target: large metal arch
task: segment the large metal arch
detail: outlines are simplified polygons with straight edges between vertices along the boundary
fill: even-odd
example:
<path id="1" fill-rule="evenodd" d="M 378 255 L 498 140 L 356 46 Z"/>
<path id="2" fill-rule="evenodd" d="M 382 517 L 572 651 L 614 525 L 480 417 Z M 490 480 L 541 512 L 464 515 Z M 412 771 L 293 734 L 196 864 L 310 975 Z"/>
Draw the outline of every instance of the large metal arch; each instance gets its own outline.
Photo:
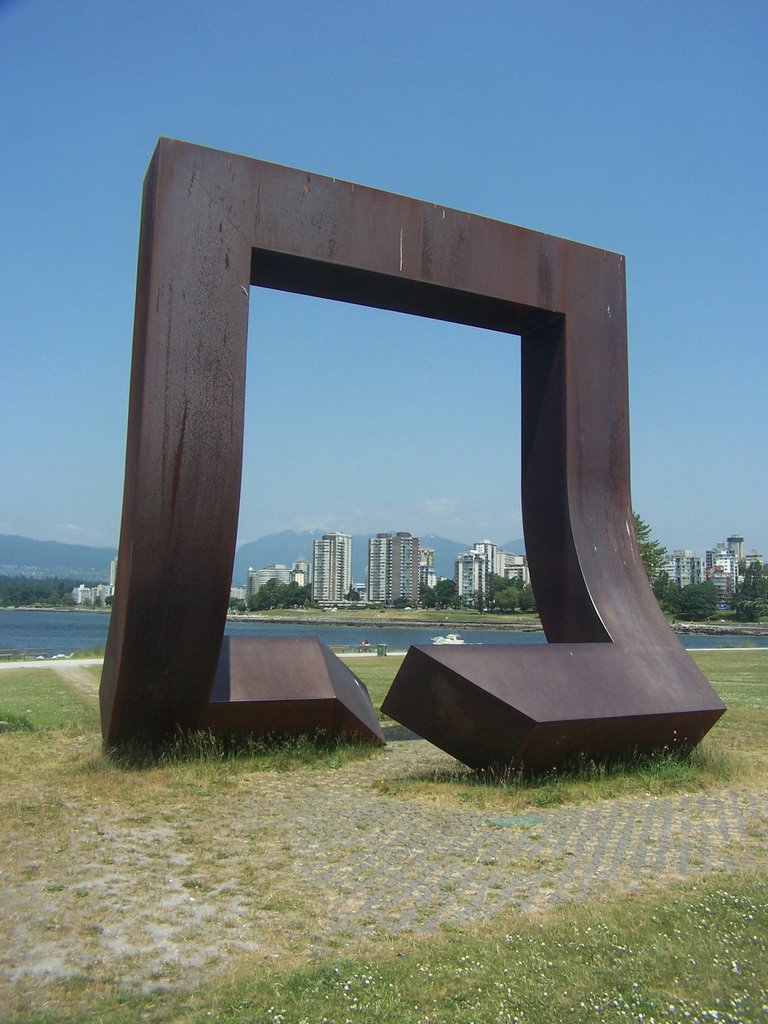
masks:
<path id="1" fill-rule="evenodd" d="M 531 687 L 556 679 L 551 701 L 557 703 L 559 687 L 578 697 L 586 716 L 689 716 L 691 741 L 696 743 L 724 708 L 670 630 L 647 584 L 634 534 L 630 495 L 625 280 L 623 256 L 478 216 L 333 179 L 173 140 L 160 139 L 144 182 L 119 572 L 101 684 L 102 731 L 106 744 L 137 736 L 159 737 L 199 722 L 211 690 L 224 629 L 235 549 L 242 455 L 245 369 L 249 286 L 253 284 L 378 307 L 522 335 L 522 503 L 527 552 L 542 621 L 548 641 L 527 663 Z M 521 657 L 510 644 L 509 659 Z"/>

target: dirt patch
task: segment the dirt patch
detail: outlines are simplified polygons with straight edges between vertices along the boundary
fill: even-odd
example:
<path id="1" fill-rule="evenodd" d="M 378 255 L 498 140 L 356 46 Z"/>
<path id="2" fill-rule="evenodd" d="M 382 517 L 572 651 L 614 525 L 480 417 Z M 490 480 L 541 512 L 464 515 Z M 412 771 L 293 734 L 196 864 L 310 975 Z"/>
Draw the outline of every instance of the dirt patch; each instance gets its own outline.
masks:
<path id="1" fill-rule="evenodd" d="M 71 662 L 46 662 L 45 667 L 50 668 L 80 695 L 90 700 L 98 700 L 99 677 L 87 668 Z"/>

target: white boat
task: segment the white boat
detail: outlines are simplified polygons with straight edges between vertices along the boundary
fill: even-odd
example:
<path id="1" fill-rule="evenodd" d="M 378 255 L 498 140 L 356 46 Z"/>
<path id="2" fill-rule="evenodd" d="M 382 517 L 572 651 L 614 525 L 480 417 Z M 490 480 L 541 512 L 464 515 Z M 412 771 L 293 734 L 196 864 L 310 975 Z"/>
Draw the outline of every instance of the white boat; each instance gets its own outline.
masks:
<path id="1" fill-rule="evenodd" d="M 465 642 L 460 636 L 454 633 L 450 633 L 443 636 L 439 636 L 432 638 L 432 643 L 436 645 L 451 645 L 464 644 Z"/>

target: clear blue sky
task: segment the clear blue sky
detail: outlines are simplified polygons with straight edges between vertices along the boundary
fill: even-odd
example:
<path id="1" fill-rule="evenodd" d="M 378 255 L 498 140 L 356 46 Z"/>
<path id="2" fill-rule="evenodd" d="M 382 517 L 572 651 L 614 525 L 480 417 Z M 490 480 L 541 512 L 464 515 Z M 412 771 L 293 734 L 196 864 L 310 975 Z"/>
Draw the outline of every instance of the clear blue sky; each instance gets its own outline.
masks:
<path id="1" fill-rule="evenodd" d="M 119 531 L 141 184 L 158 136 L 170 136 L 457 207 L 623 253 L 628 258 L 633 504 L 665 546 L 704 550 L 734 531 L 768 555 L 766 265 L 768 166 L 768 6 L 764 0 L 581 2 L 344 2 L 152 0 L 0 0 L 0 204 L 0 532 L 99 545 L 116 545 Z M 470 541 L 488 537 L 500 543 L 521 535 L 519 488 L 519 344 L 515 338 L 260 290 L 251 300 L 246 456 L 239 536 L 243 542 L 280 529 L 408 530 Z M 318 382 L 339 379 L 345 383 L 330 407 L 314 400 Z"/>

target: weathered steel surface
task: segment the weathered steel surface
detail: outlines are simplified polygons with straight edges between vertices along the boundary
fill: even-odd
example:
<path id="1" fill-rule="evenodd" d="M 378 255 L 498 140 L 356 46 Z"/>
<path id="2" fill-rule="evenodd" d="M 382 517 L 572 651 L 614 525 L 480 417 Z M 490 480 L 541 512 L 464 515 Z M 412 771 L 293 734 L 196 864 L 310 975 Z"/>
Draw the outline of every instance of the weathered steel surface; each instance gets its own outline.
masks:
<path id="1" fill-rule="evenodd" d="M 384 737 L 366 688 L 360 679 L 316 637 L 225 637 L 210 697 L 201 715 L 200 725 L 219 734 L 312 734 L 343 735 L 383 743 Z"/>
<path id="2" fill-rule="evenodd" d="M 624 259 L 616 254 L 439 206 L 163 138 L 158 145 L 145 182 L 139 262 L 125 485 L 118 579 L 101 687 L 102 728 L 107 743 L 138 735 L 157 736 L 200 721 L 213 684 L 226 614 L 236 534 L 244 409 L 244 370 L 249 286 L 253 284 L 369 305 L 521 335 L 523 360 L 523 516 L 532 579 L 549 644 L 530 663 L 525 648 L 505 648 L 510 677 L 525 671 L 528 686 L 540 691 L 553 721 L 564 701 L 583 709 L 572 728 L 589 756 L 598 680 L 602 716 L 613 719 L 617 731 L 649 733 L 648 715 L 662 722 L 668 693 L 675 694 L 675 714 L 691 714 L 705 729 L 724 707 L 669 629 L 646 582 L 633 530 L 630 504 Z M 408 726 L 420 694 L 408 660 L 387 703 Z M 484 722 L 477 718 L 473 735 L 480 760 L 486 742 Z"/>
<path id="3" fill-rule="evenodd" d="M 586 757 L 598 761 L 638 752 L 649 752 L 666 748 L 691 749 L 722 714 L 722 708 L 713 707 L 708 685 L 681 688 L 666 669 L 665 659 L 650 650 L 641 675 L 617 645 L 587 644 L 552 645 L 422 646 L 411 646 L 382 707 L 385 712 L 476 770 L 509 766 L 541 771 Z"/>

